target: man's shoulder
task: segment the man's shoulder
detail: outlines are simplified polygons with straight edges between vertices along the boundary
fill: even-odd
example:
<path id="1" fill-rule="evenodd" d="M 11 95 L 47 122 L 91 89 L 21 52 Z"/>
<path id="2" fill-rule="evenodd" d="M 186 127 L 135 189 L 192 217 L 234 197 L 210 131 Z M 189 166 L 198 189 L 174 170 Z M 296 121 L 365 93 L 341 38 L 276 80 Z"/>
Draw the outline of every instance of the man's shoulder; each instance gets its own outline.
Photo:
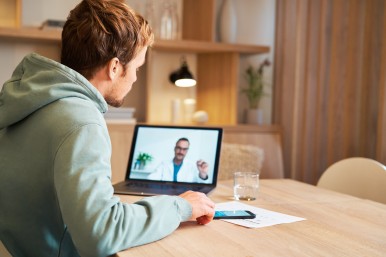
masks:
<path id="1" fill-rule="evenodd" d="M 94 106 L 92 102 L 74 97 L 69 97 L 67 98 L 60 99 L 53 103 L 51 107 L 50 106 L 51 111 L 57 115 L 58 119 L 62 119 L 78 123 L 105 123 L 102 113 Z"/>
<path id="2" fill-rule="evenodd" d="M 62 136 L 82 128 L 88 125 L 95 125 L 100 127 L 107 132 L 107 127 L 103 116 L 98 110 L 98 109 L 89 104 L 85 103 L 85 101 L 80 101 L 75 99 L 71 99 L 65 98 L 56 101 L 45 107 L 41 110 L 39 115 L 40 119 L 41 127 L 46 128 L 51 128 L 55 127 L 56 129 L 49 132 L 54 133 L 58 136 L 62 135 Z"/>

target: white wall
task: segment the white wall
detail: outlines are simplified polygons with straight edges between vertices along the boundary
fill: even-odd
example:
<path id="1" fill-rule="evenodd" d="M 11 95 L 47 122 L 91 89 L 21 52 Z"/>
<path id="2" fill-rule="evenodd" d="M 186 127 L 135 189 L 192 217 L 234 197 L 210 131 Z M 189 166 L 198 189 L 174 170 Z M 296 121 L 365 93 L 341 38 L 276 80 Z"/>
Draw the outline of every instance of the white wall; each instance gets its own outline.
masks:
<path id="1" fill-rule="evenodd" d="M 65 20 L 70 12 L 81 0 L 67 0 L 63 1 L 57 0 L 23 0 L 22 7 L 22 22 L 23 26 L 40 26 L 46 19 Z"/>
<path id="2" fill-rule="evenodd" d="M 258 67 L 263 60 L 268 58 L 272 64 L 264 70 L 265 80 L 271 86 L 266 89 L 269 96 L 263 98 L 261 102 L 261 106 L 264 112 L 264 117 L 263 122 L 267 124 L 271 124 L 272 102 L 272 90 L 274 51 L 275 33 L 275 16 L 276 0 L 234 0 L 237 16 L 237 32 L 236 43 L 261 45 L 270 46 L 270 52 L 266 54 L 244 57 L 241 58 L 240 67 L 240 71 L 239 87 L 246 87 L 246 81 L 243 75 L 248 66 Z M 247 107 L 247 100 L 245 96 L 240 94 L 238 103 L 239 101 L 238 121 L 244 121 L 244 111 Z"/>

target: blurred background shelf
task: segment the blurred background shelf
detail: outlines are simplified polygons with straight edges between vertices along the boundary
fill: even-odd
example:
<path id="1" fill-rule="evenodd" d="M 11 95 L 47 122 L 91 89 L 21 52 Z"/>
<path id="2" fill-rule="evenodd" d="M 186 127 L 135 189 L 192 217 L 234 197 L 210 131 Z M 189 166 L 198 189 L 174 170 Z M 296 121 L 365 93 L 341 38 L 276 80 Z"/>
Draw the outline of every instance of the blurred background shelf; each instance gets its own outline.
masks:
<path id="1" fill-rule="evenodd" d="M 151 49 L 161 51 L 196 53 L 229 53 L 252 54 L 260 54 L 269 52 L 269 47 L 265 46 L 261 46 L 244 44 L 230 44 L 215 42 L 210 42 L 195 40 L 157 40 Z M 38 27 L 0 27 L 0 38 L 7 39 L 29 40 L 46 42 L 46 41 L 60 43 L 61 37 L 61 29 L 42 29 Z"/>
<path id="2" fill-rule="evenodd" d="M 203 110 L 207 112 L 209 117 L 209 124 L 224 124 L 235 125 L 242 122 L 239 116 L 239 98 L 240 58 L 245 57 L 270 53 L 270 47 L 264 45 L 244 44 L 232 44 L 219 42 L 216 38 L 217 28 L 217 8 L 222 2 L 218 0 L 181 0 L 182 11 L 181 39 L 175 40 L 161 40 L 157 39 L 154 45 L 148 52 L 147 62 L 138 74 L 138 80 L 134 86 L 132 92 L 126 97 L 124 106 L 136 108 L 136 119 L 140 122 L 170 122 L 171 101 L 177 98 L 184 99 L 193 97 L 196 101 L 196 110 Z M 31 45 L 34 52 L 58 61 L 60 56 L 61 29 L 40 29 L 38 24 L 29 24 L 25 19 L 28 14 L 24 9 L 31 6 L 31 2 L 19 0 L 0 0 L 1 11 L 8 14 L 7 18 L 0 19 L 0 41 L 7 45 L 17 45 L 24 49 Z M 197 86 L 193 89 L 182 90 L 170 85 L 168 79 L 171 70 L 178 67 L 180 57 L 186 55 L 197 82 Z M 16 58 L 12 53 L 6 53 L 8 57 Z M 52 20 L 52 17 L 42 17 L 42 21 L 48 18 Z"/>
<path id="3" fill-rule="evenodd" d="M 46 29 L 44 30 L 37 27 L 21 27 L 17 28 L 7 27 L 0 27 L 0 38 L 5 39 L 10 39 L 23 40 L 39 42 L 47 42 L 60 43 L 61 35 L 61 30 L 59 29 Z"/>

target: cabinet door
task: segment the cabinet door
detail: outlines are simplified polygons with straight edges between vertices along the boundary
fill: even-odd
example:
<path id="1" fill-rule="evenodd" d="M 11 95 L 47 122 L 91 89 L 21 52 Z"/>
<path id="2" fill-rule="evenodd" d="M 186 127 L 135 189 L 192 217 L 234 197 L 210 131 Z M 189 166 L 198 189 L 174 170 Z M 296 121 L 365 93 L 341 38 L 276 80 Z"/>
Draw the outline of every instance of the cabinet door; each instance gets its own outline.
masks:
<path id="1" fill-rule="evenodd" d="M 18 27 L 20 26 L 21 16 L 21 0 L 0 0 L 0 27 Z"/>

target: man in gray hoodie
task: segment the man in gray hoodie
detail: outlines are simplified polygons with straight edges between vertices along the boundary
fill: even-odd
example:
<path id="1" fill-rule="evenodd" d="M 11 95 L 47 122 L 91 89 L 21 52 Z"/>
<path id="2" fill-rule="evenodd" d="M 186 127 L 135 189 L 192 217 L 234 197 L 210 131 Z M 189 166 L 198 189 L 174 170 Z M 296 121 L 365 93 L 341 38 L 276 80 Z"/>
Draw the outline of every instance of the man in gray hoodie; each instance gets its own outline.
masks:
<path id="1" fill-rule="evenodd" d="M 111 175 L 111 143 L 103 115 L 109 104 L 118 108 L 136 80 L 136 71 L 144 62 L 147 49 L 153 42 L 153 34 L 146 21 L 120 0 L 83 0 L 70 14 L 62 31 L 61 64 L 34 53 L 26 56 L 0 91 L 0 239 L 13 256 L 107 256 L 124 249 L 158 240 L 172 233 L 182 221 L 195 220 L 200 224 L 206 224 L 213 219 L 214 203 L 204 194 L 190 191 L 178 196 L 159 196 L 146 198 L 133 204 L 122 203 L 114 194 L 110 179 Z"/>

